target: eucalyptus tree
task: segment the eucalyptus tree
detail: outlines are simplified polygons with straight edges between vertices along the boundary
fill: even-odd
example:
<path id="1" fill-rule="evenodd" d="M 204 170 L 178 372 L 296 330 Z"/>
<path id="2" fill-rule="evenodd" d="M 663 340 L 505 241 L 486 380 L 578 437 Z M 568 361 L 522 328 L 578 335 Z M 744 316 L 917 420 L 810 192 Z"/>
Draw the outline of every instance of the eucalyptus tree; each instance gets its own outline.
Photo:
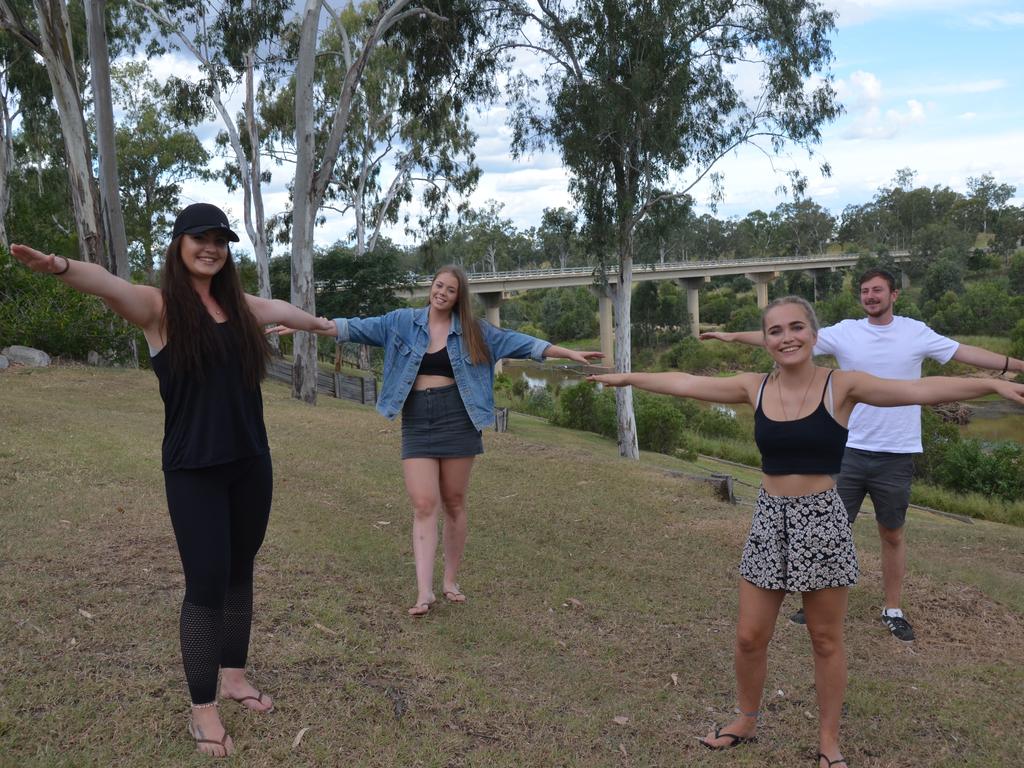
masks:
<path id="1" fill-rule="evenodd" d="M 188 52 L 199 67 L 200 78 L 171 76 L 165 88 L 173 103 L 169 112 L 184 123 L 198 122 L 211 112 L 219 118 L 222 131 L 220 143 L 227 147 L 231 158 L 224 175 L 229 189 L 240 187 L 243 193 L 243 224 L 253 248 L 257 269 L 259 294 L 266 299 L 271 296 L 269 264 L 270 249 L 262 186 L 270 180 L 270 174 L 262 172 L 261 155 L 264 138 L 256 105 L 257 80 L 262 76 L 278 72 L 291 65 L 280 51 L 280 36 L 288 32 L 287 14 L 292 4 L 284 0 L 225 0 L 221 2 L 194 2 L 190 0 L 129 0 L 144 11 L 155 25 L 167 50 Z M 243 90 L 241 114 L 232 113 L 229 104 L 237 89 Z M 163 47 L 155 41 L 150 47 L 156 52 Z"/>
<path id="2" fill-rule="evenodd" d="M 45 67 L 61 127 L 70 196 L 72 201 L 80 254 L 84 260 L 105 265 L 109 270 L 113 265 L 106 251 L 98 191 L 93 174 L 93 157 L 83 102 L 82 85 L 85 78 L 82 37 L 84 29 L 83 19 L 78 15 L 73 19 L 65 0 L 0 0 L 0 25 L 13 39 L 40 57 Z"/>
<path id="3" fill-rule="evenodd" d="M 16 164 L 15 143 L 15 124 L 21 124 L 21 146 L 32 153 L 34 160 L 42 155 L 43 139 L 52 133 L 42 128 L 51 114 L 49 99 L 50 90 L 46 70 L 37 60 L 32 51 L 6 34 L 0 34 L 0 245 L 7 248 L 9 244 L 8 215 L 11 203 L 11 178 L 16 169 L 30 167 L 33 163 L 23 156 Z"/>
<path id="4" fill-rule="evenodd" d="M 514 79 L 513 126 L 514 149 L 519 152 L 555 143 L 570 174 L 570 188 L 584 211 L 591 248 L 610 262 L 618 280 L 613 292 L 616 327 L 615 368 L 630 371 L 630 303 L 636 227 L 664 200 L 683 197 L 706 177 L 718 188 L 713 168 L 723 156 L 750 142 L 772 155 L 791 143 L 809 149 L 819 140 L 820 126 L 839 112 L 827 67 L 832 57 L 829 38 L 835 17 L 814 0 L 588 0 L 537 0 L 536 5 L 519 5 L 520 16 L 539 31 L 521 42 L 545 56 L 546 70 L 540 79 L 523 74 Z M 638 458 L 636 429 L 630 388 L 616 389 L 619 449 L 623 457 Z M 534 97 L 539 89 L 548 96 L 544 104 Z"/>
<path id="5" fill-rule="evenodd" d="M 578 259 L 585 257 L 580 244 L 577 213 L 563 207 L 545 208 L 542 213 L 540 225 L 534 230 L 538 250 L 546 261 L 558 264 L 564 271 L 572 262 L 575 266 Z"/>
<path id="6" fill-rule="evenodd" d="M 170 231 L 174 215 L 179 206 L 182 182 L 188 179 L 212 179 L 214 174 L 209 170 L 210 155 L 178 111 L 168 107 L 166 90 L 153 76 L 144 61 L 128 61 L 113 68 L 112 76 L 113 92 L 123 112 L 116 136 L 119 150 L 119 172 L 126 229 L 131 238 L 128 248 L 132 270 L 144 273 L 153 280 L 162 234 Z"/>
<path id="7" fill-rule="evenodd" d="M 1006 205 L 1016 192 L 1016 186 L 1006 183 L 997 183 L 994 177 L 990 172 L 978 177 L 968 177 L 967 185 L 970 195 L 970 199 L 976 206 L 980 220 L 980 228 L 982 232 L 987 233 L 993 217 L 998 218 L 998 214 Z"/>
<path id="8" fill-rule="evenodd" d="M 480 47 L 504 19 L 499 10 L 489 10 L 478 0 L 398 0 L 354 6 L 364 21 L 351 31 L 336 15 L 326 23 L 322 16 L 331 9 L 321 0 L 305 0 L 300 11 L 295 47 L 295 79 L 289 84 L 294 94 L 294 150 L 295 168 L 291 212 L 292 302 L 313 313 L 315 301 L 312 262 L 314 231 L 331 188 L 337 182 L 342 148 L 353 128 L 360 86 L 378 49 L 388 47 L 400 51 L 404 69 L 397 104 L 405 116 L 430 113 L 430 106 L 443 96 L 450 108 L 447 119 L 458 125 L 458 116 L 477 98 L 494 94 L 492 72 L 502 54 Z M 308 402 L 316 402 L 316 341 L 310 334 L 296 334 L 293 373 L 293 395 Z M 317 72 L 331 56 L 343 61 L 342 76 L 335 89 L 319 90 Z"/>

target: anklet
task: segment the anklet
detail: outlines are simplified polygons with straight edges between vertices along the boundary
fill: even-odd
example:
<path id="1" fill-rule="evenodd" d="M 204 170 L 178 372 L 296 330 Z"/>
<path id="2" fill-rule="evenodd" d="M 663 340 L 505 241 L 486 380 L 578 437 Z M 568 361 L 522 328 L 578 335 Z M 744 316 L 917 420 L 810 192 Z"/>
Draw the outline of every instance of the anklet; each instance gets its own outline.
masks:
<path id="1" fill-rule="evenodd" d="M 751 713 L 740 711 L 740 714 L 745 717 L 756 719 L 759 717 L 759 710 L 757 710 Z"/>
<path id="2" fill-rule="evenodd" d="M 194 709 L 203 709 L 214 708 L 218 706 L 218 702 L 215 700 L 209 703 L 197 704 L 193 704 L 190 706 Z"/>

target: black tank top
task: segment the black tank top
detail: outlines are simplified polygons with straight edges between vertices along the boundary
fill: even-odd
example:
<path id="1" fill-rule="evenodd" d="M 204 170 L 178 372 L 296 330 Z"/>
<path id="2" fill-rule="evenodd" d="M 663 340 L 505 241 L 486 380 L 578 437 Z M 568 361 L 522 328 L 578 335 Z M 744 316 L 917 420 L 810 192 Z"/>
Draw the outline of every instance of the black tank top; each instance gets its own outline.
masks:
<path id="1" fill-rule="evenodd" d="M 786 421 L 774 421 L 765 416 L 763 409 L 763 394 L 768 375 L 762 383 L 754 416 L 754 431 L 755 441 L 762 455 L 762 471 L 769 475 L 804 474 L 839 474 L 848 433 L 848 429 L 840 425 L 825 407 L 825 395 L 829 390 L 832 372 L 828 374 L 819 405 L 812 413 L 803 418 Z"/>
<path id="2" fill-rule="evenodd" d="M 424 353 L 417 375 L 433 375 L 454 378 L 454 373 L 448 352 L 446 347 L 432 353 L 428 352 Z"/>
<path id="3" fill-rule="evenodd" d="M 172 373 L 166 346 L 151 358 L 153 369 L 158 379 L 160 393 L 165 405 L 165 428 L 162 449 L 162 466 L 164 470 L 193 469 L 227 463 L 244 458 L 266 454 L 269 450 L 264 422 L 261 389 L 249 387 L 243 379 L 241 367 L 238 363 L 238 346 L 235 333 L 227 322 L 215 325 L 225 353 L 222 358 L 208 366 L 202 379 Z"/>

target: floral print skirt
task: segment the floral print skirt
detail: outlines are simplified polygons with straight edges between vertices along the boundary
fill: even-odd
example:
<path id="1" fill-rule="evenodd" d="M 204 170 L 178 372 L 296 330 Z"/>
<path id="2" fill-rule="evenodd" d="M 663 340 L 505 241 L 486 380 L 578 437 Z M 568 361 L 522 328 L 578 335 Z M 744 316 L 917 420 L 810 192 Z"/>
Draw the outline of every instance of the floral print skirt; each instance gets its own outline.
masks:
<path id="1" fill-rule="evenodd" d="M 752 523 L 740 566 L 740 575 L 754 585 L 765 589 L 804 592 L 833 587 L 849 586 L 856 583 L 859 571 L 851 526 L 844 506 L 835 488 L 805 496 L 770 496 L 762 486 L 759 492 Z"/>

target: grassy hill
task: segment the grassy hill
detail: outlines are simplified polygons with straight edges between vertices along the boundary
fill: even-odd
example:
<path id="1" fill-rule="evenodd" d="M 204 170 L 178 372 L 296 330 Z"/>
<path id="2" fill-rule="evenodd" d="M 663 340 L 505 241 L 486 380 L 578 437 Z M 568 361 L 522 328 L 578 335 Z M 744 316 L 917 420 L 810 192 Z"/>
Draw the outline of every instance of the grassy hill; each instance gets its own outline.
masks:
<path id="1" fill-rule="evenodd" d="M 257 563 L 256 615 L 250 660 L 255 682 L 277 698 L 277 713 L 262 717 L 231 705 L 223 709 L 242 766 L 811 766 L 817 749 L 812 667 L 807 632 L 781 618 L 772 647 L 761 743 L 724 754 L 707 753 L 693 738 L 729 718 L 734 704 L 731 648 L 736 606 L 736 569 L 749 522 L 755 476 L 740 475 L 741 504 L 714 501 L 706 485 L 680 477 L 696 468 L 660 455 L 629 464 L 617 458 L 614 444 L 513 413 L 508 434 L 487 433 L 470 492 L 470 538 L 461 584 L 470 598 L 466 606 L 440 605 L 423 621 L 405 616 L 414 594 L 408 511 L 399 464 L 399 427 L 366 407 L 322 398 L 315 409 L 292 400 L 283 384 L 266 383 L 264 393 L 276 478 L 275 504 L 266 544 Z M 162 413 L 155 377 L 149 372 L 64 367 L 45 370 L 14 370 L 0 374 L 0 766 L 205 766 L 185 733 L 187 701 L 178 652 L 177 613 L 184 585 L 164 501 L 159 459 Z M 863 581 L 852 591 L 848 630 L 850 682 L 844 726 L 844 750 L 852 766 L 1013 766 L 1024 752 L 1024 701 L 1024 529 L 911 512 L 906 607 L 920 638 L 911 648 L 892 640 L 877 620 L 881 593 L 877 537 L 869 515 L 856 523 Z"/>

